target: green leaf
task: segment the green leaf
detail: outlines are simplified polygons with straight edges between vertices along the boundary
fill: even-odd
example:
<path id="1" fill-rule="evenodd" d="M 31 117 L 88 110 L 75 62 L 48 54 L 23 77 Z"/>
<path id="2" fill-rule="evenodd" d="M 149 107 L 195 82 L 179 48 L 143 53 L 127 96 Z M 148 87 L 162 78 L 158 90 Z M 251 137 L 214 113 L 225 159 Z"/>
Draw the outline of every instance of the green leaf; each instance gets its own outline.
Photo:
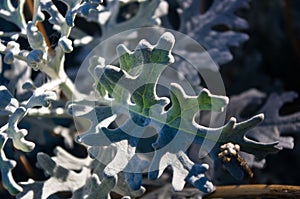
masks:
<path id="1" fill-rule="evenodd" d="M 148 133 L 149 127 L 157 136 L 156 142 L 152 143 L 154 154 L 148 169 L 148 175 L 151 180 L 159 177 L 167 166 L 171 166 L 174 171 L 172 185 L 175 190 L 182 190 L 187 181 L 203 192 L 212 192 L 214 188 L 211 182 L 205 177 L 204 173 L 208 168 L 207 164 L 196 165 L 189 158 L 186 151 L 192 143 L 201 144 L 201 150 L 215 153 L 217 148 L 223 143 L 232 142 L 240 145 L 242 150 L 252 153 L 264 155 L 277 150 L 274 146 L 278 143 L 260 143 L 245 137 L 245 133 L 263 120 L 263 115 L 258 115 L 246 121 L 239 123 L 233 118 L 225 125 L 217 128 L 211 128 L 200 125 L 195 122 L 195 115 L 203 110 L 222 112 L 228 103 L 228 97 L 213 95 L 205 88 L 196 96 L 188 96 L 180 85 L 171 82 L 170 89 L 170 97 L 159 97 L 156 93 L 157 83 L 163 71 L 175 61 L 171 53 L 175 40 L 174 36 L 170 33 L 164 33 L 154 46 L 144 40 L 140 41 L 134 51 L 130 51 L 123 44 L 116 47 L 121 67 L 106 65 L 103 58 L 93 57 L 90 61 L 89 71 L 95 80 L 95 87 L 100 95 L 105 96 L 99 99 L 104 105 L 100 106 L 94 103 L 94 109 L 89 103 L 83 104 L 74 103 L 70 105 L 73 115 L 85 118 L 91 121 L 91 125 L 87 132 L 79 136 L 79 141 L 89 146 L 99 147 L 99 154 L 103 147 L 111 146 L 116 150 L 116 154 L 104 169 L 104 174 L 109 178 L 113 177 L 122 172 L 127 173 L 126 179 L 130 187 L 136 190 L 141 186 L 141 178 L 135 174 L 141 175 L 141 167 L 134 167 L 140 160 L 136 158 L 136 153 L 142 148 L 137 144 L 144 139 L 143 135 Z M 110 124 L 105 123 L 108 118 L 113 119 L 118 118 L 122 115 L 126 115 L 126 119 L 114 128 L 108 128 L 113 120 L 110 120 Z M 76 112 L 75 107 L 79 107 Z M 135 181 L 132 179 L 140 179 Z"/>

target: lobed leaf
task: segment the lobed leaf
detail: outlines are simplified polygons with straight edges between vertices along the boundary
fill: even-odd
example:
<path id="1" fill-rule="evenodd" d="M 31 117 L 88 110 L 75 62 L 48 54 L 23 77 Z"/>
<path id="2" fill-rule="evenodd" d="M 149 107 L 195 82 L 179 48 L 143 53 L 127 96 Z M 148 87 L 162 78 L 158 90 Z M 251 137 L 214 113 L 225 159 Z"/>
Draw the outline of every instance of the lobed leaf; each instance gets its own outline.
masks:
<path id="1" fill-rule="evenodd" d="M 239 9 L 244 8 L 248 6 L 248 0 L 244 0 L 240 1 L 236 0 L 214 0 L 212 4 L 206 12 L 200 15 L 195 15 L 191 17 L 189 12 L 196 13 L 192 11 L 200 7 L 194 6 L 194 1 L 188 1 L 188 3 L 179 1 L 177 2 L 182 5 L 181 14 L 181 24 L 180 31 L 185 33 L 197 40 L 200 44 L 204 46 L 210 54 L 212 56 L 213 60 L 220 64 L 226 63 L 232 60 L 232 56 L 229 50 L 229 46 L 236 46 L 245 41 L 249 38 L 247 34 L 243 33 L 236 32 L 230 29 L 244 29 L 248 27 L 247 22 L 243 19 L 237 16 L 234 12 Z M 218 25 L 223 25 L 229 29 L 224 32 L 214 30 L 213 28 Z"/>
<path id="2" fill-rule="evenodd" d="M 8 139 L 6 134 L 2 131 L 2 126 L 0 133 L 0 163 L 2 182 L 3 186 L 8 190 L 11 195 L 15 195 L 18 193 L 23 191 L 22 187 L 17 184 L 14 180 L 13 176 L 12 175 L 12 169 L 16 166 L 16 162 L 13 160 L 7 159 L 7 158 L 4 151 L 4 146 L 7 140 Z"/>
<path id="3" fill-rule="evenodd" d="M 76 190 L 85 185 L 87 178 L 90 174 L 89 173 L 89 169 L 85 167 L 82 167 L 80 172 L 78 173 L 65 167 L 61 166 L 53 160 L 46 154 L 42 153 L 38 153 L 37 160 L 38 164 L 47 174 L 51 176 L 50 178 L 45 181 L 36 181 L 30 180 L 26 182 L 21 183 L 22 188 L 23 186 L 24 191 L 18 194 L 16 198 L 23 198 L 21 199 L 30 198 L 35 198 L 33 199 L 43 198 L 54 197 L 57 192 L 63 191 L 67 192 L 68 191 L 72 192 Z"/>
<path id="4" fill-rule="evenodd" d="M 252 89 L 239 95 L 231 97 L 231 102 L 228 107 L 228 114 L 232 115 L 240 119 L 244 119 L 247 111 L 264 113 L 266 119 L 259 125 L 254 129 L 250 130 L 247 135 L 256 140 L 263 143 L 268 143 L 277 141 L 279 143 L 275 146 L 279 149 L 287 148 L 288 149 L 292 149 L 294 145 L 293 138 L 285 135 L 295 133 L 299 131 L 299 113 L 295 113 L 290 115 L 282 116 L 279 115 L 279 110 L 285 103 L 290 102 L 298 96 L 293 92 L 287 92 L 280 94 L 273 93 L 268 97 L 263 93 L 254 89 Z M 249 164 L 255 164 L 258 162 L 254 160 Z M 243 156 L 250 156 L 248 154 Z M 238 106 L 235 105 L 239 102 Z"/>
<path id="5" fill-rule="evenodd" d="M 196 0 L 189 0 L 187 1 L 177 1 L 180 7 L 178 11 L 180 18 L 180 24 L 179 31 L 195 39 L 209 54 L 213 61 L 219 64 L 223 64 L 227 63 L 233 59 L 232 54 L 229 48 L 234 46 L 238 46 L 249 39 L 249 36 L 245 33 L 238 31 L 239 30 L 249 28 L 246 20 L 236 15 L 236 11 L 242 8 L 248 8 L 248 0 L 213 0 L 212 3 L 205 12 L 200 14 L 200 9 L 204 10 L 207 9 L 202 6 L 206 4 L 204 3 L 200 5 L 200 1 Z M 182 60 L 177 63 L 176 68 L 180 73 L 180 75 L 186 78 L 195 88 L 199 87 L 200 81 L 198 72 L 205 68 L 213 71 L 217 71 L 212 65 L 202 64 L 191 66 Z M 196 52 L 189 50 L 194 48 L 183 42 L 180 45 L 183 51 L 187 57 L 197 63 L 200 63 L 204 61 L 202 57 L 198 57 L 201 52 Z"/>
<path id="6" fill-rule="evenodd" d="M 26 30 L 25 32 L 26 23 L 23 11 L 25 0 L 22 0 L 18 1 L 18 4 L 16 8 L 13 6 L 10 0 L 4 0 L 0 2 L 0 17 L 1 17 L 8 21 L 13 23 L 19 27 L 21 31 L 20 32 L 24 34 L 25 34 Z"/>
<path id="7" fill-rule="evenodd" d="M 246 137 L 246 132 L 263 120 L 263 115 L 258 115 L 243 122 L 237 123 L 233 117 L 226 125 L 216 128 L 205 127 L 196 123 L 195 118 L 197 113 L 205 110 L 222 112 L 228 103 L 228 98 L 211 94 L 207 89 L 203 89 L 198 96 L 188 96 L 180 85 L 172 83 L 170 89 L 170 98 L 156 96 L 156 90 L 157 82 L 165 68 L 175 61 L 171 53 L 175 40 L 172 34 L 165 32 L 154 46 L 144 40 L 140 41 L 134 51 L 129 51 L 123 44 L 117 47 L 120 67 L 105 65 L 104 58 L 93 57 L 90 61 L 90 66 L 89 70 L 95 81 L 94 87 L 102 97 L 99 102 L 107 102 L 100 106 L 93 102 L 86 106 L 75 102 L 69 106 L 75 116 L 82 117 L 91 121 L 91 126 L 85 133 L 79 136 L 79 141 L 94 148 L 93 153 L 99 154 L 104 147 L 112 147 L 117 151 L 102 171 L 107 178 L 114 178 L 121 173 L 125 173 L 125 178 L 129 186 L 134 190 L 141 188 L 141 173 L 144 167 L 136 167 L 141 160 L 136 159 L 136 154 L 139 149 L 138 145 L 147 128 L 152 127 L 158 136 L 153 144 L 154 154 L 148 169 L 148 177 L 153 180 L 158 178 L 169 165 L 173 170 L 173 188 L 178 191 L 182 190 L 187 181 L 203 192 L 212 192 L 214 188 L 211 182 L 206 178 L 204 173 L 208 168 L 207 164 L 198 165 L 192 162 L 186 154 L 186 151 L 192 143 L 201 144 L 201 149 L 215 156 L 221 144 L 232 142 L 241 146 L 241 150 L 262 157 L 278 150 L 275 146 L 278 142 L 262 143 Z M 127 115 L 125 121 L 112 128 L 108 127 L 112 120 L 122 115 Z M 109 117 L 109 123 L 105 123 Z M 98 147 L 99 151 L 94 147 Z"/>
<path id="8" fill-rule="evenodd" d="M 19 102 L 14 98 L 13 97 L 11 93 L 10 93 L 6 87 L 1 85 L 0 88 L 0 96 L 1 100 L 0 107 L 0 115 L 5 115 L 12 114 L 16 109 L 19 105 Z"/>

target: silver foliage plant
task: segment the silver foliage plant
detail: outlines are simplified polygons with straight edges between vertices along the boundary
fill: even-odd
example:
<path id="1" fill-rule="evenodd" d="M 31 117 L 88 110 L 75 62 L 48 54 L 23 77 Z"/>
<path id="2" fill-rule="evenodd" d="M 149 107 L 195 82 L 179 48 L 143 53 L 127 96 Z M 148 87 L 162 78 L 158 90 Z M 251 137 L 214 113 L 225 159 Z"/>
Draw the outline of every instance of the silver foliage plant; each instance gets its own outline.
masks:
<path id="1" fill-rule="evenodd" d="M 214 161 L 215 167 L 221 163 L 236 179 L 243 179 L 245 171 L 233 157 L 235 153 L 241 153 L 250 166 L 260 165 L 266 155 L 278 151 L 283 148 L 293 148 L 292 138 L 281 137 L 280 133 L 289 128 L 277 122 L 294 120 L 298 123 L 298 115 L 282 118 L 274 114 L 257 128 L 251 129 L 264 120 L 264 115 L 259 114 L 240 122 L 240 110 L 231 105 L 227 97 L 212 94 L 205 88 L 195 95 L 187 95 L 184 89 L 178 83 L 172 83 L 167 97 L 158 97 L 157 92 L 157 83 L 163 71 L 175 61 L 172 50 L 176 41 L 172 33 L 164 33 L 154 45 L 143 39 L 132 51 L 120 44 L 117 49 L 108 49 L 117 53 L 119 58 L 116 66 L 107 65 L 104 57 L 93 57 L 90 61 L 89 72 L 95 81 L 94 86 L 98 99 L 94 101 L 88 100 L 79 100 L 85 95 L 79 92 L 65 70 L 66 53 L 73 53 L 75 46 L 86 46 L 102 41 L 115 34 L 126 30 L 148 26 L 162 25 L 160 18 L 168 13 L 168 3 L 162 0 L 107 0 L 105 4 L 100 0 L 61 0 L 67 7 L 66 13 L 62 14 L 53 0 L 34 0 L 33 15 L 29 21 L 25 21 L 24 10 L 25 0 L 20 0 L 16 6 L 9 0 L 3 0 L 0 4 L 0 17 L 16 25 L 19 31 L 0 30 L 1 41 L 0 46 L 2 72 L 8 81 L 1 81 L 0 92 L 0 114 L 1 118 L 0 139 L 0 160 L 2 183 L 9 193 L 19 198 L 48 198 L 60 192 L 70 192 L 72 198 L 110 198 L 110 193 L 115 192 L 127 198 L 142 196 L 145 191 L 142 174 L 146 172 L 150 180 L 157 180 L 168 166 L 173 170 L 172 188 L 176 191 L 181 191 L 187 182 L 204 193 L 214 192 L 213 177 L 206 176 L 206 171 L 212 168 L 204 162 L 199 164 L 194 162 L 187 151 L 191 144 L 201 145 L 201 150 L 207 151 L 207 156 Z M 56 147 L 54 158 L 43 152 L 37 154 L 37 167 L 41 168 L 49 178 L 43 182 L 30 179 L 26 182 L 15 182 L 12 171 L 16 166 L 16 160 L 8 159 L 5 150 L 10 139 L 15 149 L 25 152 L 31 152 L 40 138 L 34 138 L 29 141 L 26 136 L 31 134 L 32 127 L 27 129 L 19 127 L 19 123 L 29 117 L 32 121 L 36 117 L 73 117 L 85 118 L 91 122 L 87 131 L 77 137 L 77 141 L 86 146 L 91 157 L 79 158 L 73 156 L 60 147 Z M 247 22 L 234 14 L 237 9 L 247 6 L 247 0 L 216 0 L 205 13 L 200 15 L 196 10 L 198 1 L 177 1 L 181 8 L 178 10 L 181 21 L 180 31 L 192 37 L 205 47 L 212 57 L 221 65 L 233 59 L 228 47 L 238 45 L 249 38 L 246 34 L 233 31 L 237 29 L 247 28 Z M 229 113 L 238 118 L 230 118 L 223 126 L 211 128 L 198 124 L 195 120 L 195 115 L 200 111 L 224 112 L 229 103 Z M 46 20 L 45 13 L 50 16 L 48 20 L 54 30 L 60 33 L 57 46 L 52 50 L 46 43 L 45 36 L 40 31 L 37 24 Z M 155 140 L 151 145 L 152 158 L 144 159 L 137 154 L 141 149 L 139 143 L 142 135 L 147 128 L 151 128 L 154 133 Z M 97 24 L 101 28 L 102 36 L 98 38 L 84 33 L 74 22 L 77 15 Z M 63 136 L 71 149 L 74 127 L 67 128 L 42 122 L 43 128 Z M 122 7 L 133 3 L 139 4 L 134 15 L 118 22 Z M 184 63 L 179 65 L 179 71 L 196 85 L 200 82 L 196 72 L 188 72 Z M 253 91 L 231 100 L 243 99 L 246 104 L 245 95 L 250 95 L 249 101 L 260 99 L 261 93 Z M 45 74 L 48 79 L 44 84 L 39 83 L 39 76 L 32 80 L 32 70 Z M 283 103 L 294 97 L 289 93 L 281 96 L 283 102 L 275 105 L 278 110 Z M 113 128 L 109 127 L 121 115 L 127 116 L 122 123 Z M 186 45 L 181 49 L 193 59 L 198 59 Z M 230 30 L 223 32 L 212 29 L 217 25 L 226 25 Z M 272 114 L 267 104 L 259 111 L 268 115 Z M 23 48 L 20 39 L 26 39 L 30 47 Z M 143 85 L 135 90 L 130 87 L 135 84 Z M 227 153 L 221 150 L 228 147 Z M 11 67 L 4 70 L 4 66 Z M 205 148 L 212 144 L 212 148 Z M 237 146 L 234 150 L 230 146 Z"/>

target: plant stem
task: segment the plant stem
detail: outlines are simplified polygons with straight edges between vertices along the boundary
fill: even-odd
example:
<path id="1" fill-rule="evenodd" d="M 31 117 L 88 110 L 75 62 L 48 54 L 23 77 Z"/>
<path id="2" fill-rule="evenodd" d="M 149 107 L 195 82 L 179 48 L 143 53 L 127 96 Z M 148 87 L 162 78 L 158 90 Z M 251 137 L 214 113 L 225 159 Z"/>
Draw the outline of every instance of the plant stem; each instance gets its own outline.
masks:
<path id="1" fill-rule="evenodd" d="M 212 198 L 243 198 L 252 197 L 250 198 L 258 197 L 262 197 L 283 198 L 300 198 L 300 186 L 280 185 L 276 185 L 256 184 L 253 184 L 249 185 L 238 185 L 222 186 L 218 186 L 216 187 L 216 191 L 204 197 L 205 199 Z"/>
<path id="2" fill-rule="evenodd" d="M 73 83 L 66 74 L 64 68 L 64 63 L 65 57 L 64 52 L 60 48 L 59 46 L 56 50 L 56 56 L 52 56 L 53 60 L 49 63 L 47 65 L 45 64 L 40 65 L 40 66 L 39 70 L 45 73 L 53 80 L 60 79 L 61 81 L 60 87 L 63 93 L 64 93 L 68 100 L 76 99 L 81 95 L 79 91 L 78 91 Z M 41 22 L 37 22 L 37 26 L 43 37 L 47 45 L 49 55 L 53 55 L 53 50 L 49 41 L 47 34 L 43 25 Z M 26 2 L 31 15 L 33 17 L 32 21 L 36 21 L 37 5 L 39 2 L 39 0 L 35 0 L 33 5 L 32 0 L 27 0 Z M 67 36 L 69 36 L 71 29 L 67 24 L 64 24 L 62 28 L 62 35 Z"/>
<path id="3" fill-rule="evenodd" d="M 37 22 L 37 27 L 39 31 L 40 31 L 43 36 L 48 48 L 48 52 L 51 53 L 52 53 L 53 50 L 52 50 L 50 41 L 48 37 L 45 29 L 42 23 L 41 22 Z M 26 4 L 30 13 L 31 16 L 34 17 L 34 6 L 37 6 L 33 4 L 32 0 L 26 0 Z"/>

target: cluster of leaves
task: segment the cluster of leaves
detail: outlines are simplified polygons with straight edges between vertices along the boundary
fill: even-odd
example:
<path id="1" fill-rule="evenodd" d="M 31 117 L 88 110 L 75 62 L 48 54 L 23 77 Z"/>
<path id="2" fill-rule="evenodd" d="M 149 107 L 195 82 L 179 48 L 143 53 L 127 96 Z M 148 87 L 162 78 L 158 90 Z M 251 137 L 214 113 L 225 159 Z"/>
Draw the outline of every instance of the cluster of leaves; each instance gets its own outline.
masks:
<path id="1" fill-rule="evenodd" d="M 241 146 L 242 151 L 252 154 L 261 159 L 269 153 L 279 151 L 276 147 L 277 142 L 257 142 L 246 137 L 244 133 L 263 120 L 263 115 L 258 115 L 238 124 L 235 118 L 231 118 L 227 124 L 218 128 L 208 128 L 195 123 L 194 119 L 197 112 L 205 110 L 216 111 L 223 111 L 228 102 L 226 97 L 212 95 L 208 90 L 204 89 L 196 96 L 187 96 L 179 84 L 172 83 L 170 90 L 170 99 L 158 97 L 156 93 L 157 82 L 163 70 L 174 61 L 171 51 L 175 41 L 174 37 L 169 33 L 164 33 L 157 44 L 153 46 L 147 42 L 142 40 L 132 53 L 125 46 L 121 45 L 117 49 L 119 56 L 120 68 L 105 64 L 102 58 L 95 58 L 91 61 L 90 70 L 95 80 L 95 87 L 99 94 L 104 95 L 107 106 L 99 106 L 96 102 L 90 101 L 84 106 L 85 100 L 70 105 L 71 113 L 76 116 L 85 118 L 91 121 L 91 125 L 88 131 L 79 137 L 79 141 L 87 145 L 92 146 L 91 153 L 95 153 L 94 147 L 112 147 L 116 149 L 116 154 L 104 169 L 104 174 L 107 178 L 111 178 L 124 171 L 126 181 L 131 189 L 140 189 L 142 183 L 140 175 L 144 168 L 136 165 L 143 165 L 144 160 L 140 160 L 135 154 L 140 151 L 138 143 L 147 127 L 152 127 L 158 135 L 156 140 L 153 144 L 154 156 L 148 168 L 148 177 L 153 180 L 161 176 L 166 167 L 170 166 L 173 171 L 173 178 L 172 183 L 174 190 L 181 191 L 187 181 L 203 192 L 210 192 L 214 190 L 213 186 L 203 174 L 208 168 L 207 164 L 196 164 L 190 160 L 186 152 L 189 146 L 193 143 L 201 144 L 201 150 L 207 151 L 209 156 L 218 161 L 217 155 L 221 144 L 233 142 Z M 127 114 L 127 120 L 117 128 L 112 129 L 108 128 L 107 118 Z M 243 170 L 237 170 L 238 166 L 235 161 L 224 164 L 236 178 L 243 178 Z M 138 74 L 132 72 L 139 67 Z M 137 89 L 132 85 L 140 85 Z M 171 104 L 171 108 L 165 108 Z M 214 146 L 210 148 L 212 141 Z"/>
<path id="2" fill-rule="evenodd" d="M 206 194 L 215 190 L 212 182 L 224 173 L 214 173 L 213 177 L 206 174 L 209 168 L 219 172 L 221 167 L 226 168 L 229 173 L 237 179 L 244 179 L 245 170 L 237 160 L 223 162 L 218 157 L 222 145 L 230 142 L 240 146 L 240 154 L 247 162 L 250 167 L 263 167 L 265 155 L 276 152 L 283 148 L 293 148 L 293 139 L 280 134 L 298 131 L 298 125 L 291 129 L 289 125 L 285 125 L 285 121 L 298 123 L 299 114 L 282 118 L 278 116 L 278 111 L 283 104 L 294 97 L 294 93 L 287 93 L 280 96 L 272 96 L 258 112 L 267 115 L 265 122 L 262 114 L 244 118 L 242 114 L 249 104 L 260 103 L 265 96 L 257 91 L 251 91 L 240 96 L 231 98 L 211 94 L 207 89 L 203 89 L 195 96 L 188 95 L 179 84 L 172 83 L 167 97 L 159 97 L 157 93 L 157 83 L 163 72 L 175 62 L 172 49 L 176 41 L 172 33 L 164 33 L 154 46 L 143 39 L 132 52 L 123 45 L 118 46 L 117 51 L 119 62 L 118 66 L 105 65 L 105 58 L 93 57 L 90 61 L 89 71 L 95 82 L 95 100 L 80 100 L 84 94 L 79 93 L 65 70 L 66 53 L 72 53 L 77 46 L 82 46 L 81 56 L 85 56 L 94 45 L 117 33 L 130 29 L 159 25 L 173 29 L 171 20 L 166 20 L 169 5 L 176 3 L 180 20 L 179 31 L 190 36 L 203 45 L 214 60 L 221 65 L 233 59 L 228 47 L 239 45 L 248 39 L 248 35 L 234 30 L 247 28 L 247 22 L 235 15 L 235 11 L 248 5 L 247 0 L 215 0 L 206 12 L 199 14 L 199 0 L 184 1 L 144 0 L 108 0 L 104 3 L 99 0 L 61 0 L 67 7 L 65 14 L 59 8 L 56 0 L 34 0 L 33 13 L 29 22 L 25 19 L 24 10 L 25 0 L 21 0 L 15 5 L 9 0 L 5 0 L 0 2 L 0 17 L 17 26 L 17 31 L 1 31 L 0 52 L 3 56 L 3 67 L 1 67 L 0 106 L 1 125 L 0 134 L 0 160 L 2 183 L 9 193 L 20 198 L 48 198 L 60 193 L 68 193 L 74 198 L 109 198 L 112 191 L 127 198 L 141 196 L 145 191 L 142 174 L 146 172 L 150 180 L 157 180 L 168 166 L 173 169 L 172 188 L 180 192 L 187 182 Z M 78 137 L 78 141 L 84 144 L 92 158 L 88 157 L 80 159 L 69 154 L 60 147 L 56 148 L 54 158 L 43 152 L 37 153 L 37 167 L 41 168 L 49 178 L 43 182 L 30 179 L 26 182 L 15 182 L 11 171 L 16 165 L 15 161 L 6 157 L 7 140 L 11 140 L 14 148 L 24 152 L 31 152 L 37 143 L 41 142 L 41 131 L 52 131 L 63 136 L 69 147 L 73 146 L 74 127 L 66 128 L 53 122 L 49 123 L 46 117 L 70 117 L 70 115 L 87 119 L 90 123 L 89 129 Z M 199 124 L 208 121 L 204 111 L 223 112 L 227 109 L 229 114 L 237 118 L 230 118 L 223 126 L 211 128 Z M 194 87 L 200 88 L 199 73 L 180 60 L 176 66 L 180 77 L 186 77 Z M 89 35 L 74 23 L 77 15 L 98 25 L 102 31 L 101 37 Z M 39 27 L 42 22 L 46 22 L 46 15 L 55 32 L 59 32 L 58 45 L 53 48 L 47 44 L 47 37 Z M 188 151 L 191 145 L 198 145 L 214 165 L 209 166 L 205 161 L 197 163 Z M 182 50 L 189 58 L 200 62 L 197 52 L 191 51 L 192 47 L 182 45 Z M 142 143 L 146 142 L 153 157 L 140 157 L 139 152 L 144 150 Z M 32 136 L 32 142 L 24 138 L 29 133 L 35 133 L 40 136 Z M 221 25 L 228 27 L 228 31 L 219 31 L 214 28 Z M 152 141 L 142 138 L 151 129 Z M 26 129 L 18 127 L 22 120 L 30 126 Z M 195 119 L 200 111 L 202 121 L 198 124 Z M 48 81 L 43 84 L 41 74 L 47 75 Z M 42 122 L 34 121 L 34 117 L 43 117 Z M 244 102 L 243 106 L 237 107 L 235 101 Z M 36 77 L 32 76 L 32 70 L 40 72 Z M 275 105 L 273 97 L 282 99 Z M 42 128 L 32 128 L 39 122 Z M 133 9 L 127 12 L 126 7 L 131 5 Z M 113 128 L 115 121 L 123 121 Z M 26 40 L 28 46 L 23 45 L 22 39 Z M 104 49 L 113 53 L 116 49 Z M 65 108 L 68 100 L 74 100 Z M 253 129 L 259 122 L 261 125 Z M 125 115 L 126 119 L 119 119 Z M 26 120 L 26 116 L 32 117 Z"/>

